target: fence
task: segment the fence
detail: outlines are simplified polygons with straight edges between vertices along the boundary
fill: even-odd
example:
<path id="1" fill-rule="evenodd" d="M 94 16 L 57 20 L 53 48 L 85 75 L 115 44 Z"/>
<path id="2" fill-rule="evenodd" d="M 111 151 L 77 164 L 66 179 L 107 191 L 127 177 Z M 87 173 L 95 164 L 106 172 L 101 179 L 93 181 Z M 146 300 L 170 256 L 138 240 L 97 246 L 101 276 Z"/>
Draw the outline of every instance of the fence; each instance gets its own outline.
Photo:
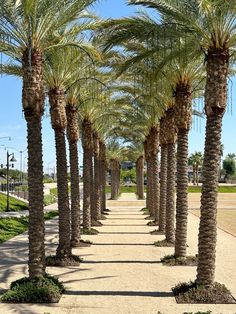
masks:
<path id="1" fill-rule="evenodd" d="M 23 187 L 27 186 L 27 183 L 24 183 L 18 182 L 16 183 L 9 183 L 9 192 L 10 194 L 18 197 L 28 201 L 28 192 L 27 187 L 25 190 Z M 7 191 L 7 184 L 5 183 L 1 183 L 0 186 L 0 191 L 6 193 Z"/>

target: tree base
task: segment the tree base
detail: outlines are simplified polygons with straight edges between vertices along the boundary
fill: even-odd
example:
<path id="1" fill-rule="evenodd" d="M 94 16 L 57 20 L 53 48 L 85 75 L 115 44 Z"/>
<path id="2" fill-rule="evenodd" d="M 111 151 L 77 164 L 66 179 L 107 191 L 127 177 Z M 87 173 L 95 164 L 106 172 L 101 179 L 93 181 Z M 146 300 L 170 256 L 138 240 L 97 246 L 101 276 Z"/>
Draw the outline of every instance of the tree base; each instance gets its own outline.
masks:
<path id="1" fill-rule="evenodd" d="M 110 212 L 110 209 L 104 209 L 102 212 L 104 213 L 105 212 Z"/>
<path id="2" fill-rule="evenodd" d="M 104 225 L 100 222 L 101 221 L 96 220 L 92 220 L 91 222 L 91 226 L 99 227 Z"/>
<path id="3" fill-rule="evenodd" d="M 181 257 L 177 257 L 174 255 L 168 255 L 162 258 L 161 257 L 161 261 L 164 265 L 171 266 L 197 266 L 198 259 L 197 256 L 186 256 L 185 258 Z"/>
<path id="4" fill-rule="evenodd" d="M 165 239 L 160 241 L 154 242 L 154 246 L 159 247 L 174 247 L 174 243 L 170 242 L 169 242 Z"/>
<path id="5" fill-rule="evenodd" d="M 88 240 L 82 240 L 81 238 L 80 242 L 79 247 L 89 247 L 94 243 L 92 241 Z"/>
<path id="6" fill-rule="evenodd" d="M 160 224 L 156 221 L 151 221 L 146 224 L 149 226 L 157 226 Z"/>
<path id="7" fill-rule="evenodd" d="M 149 214 L 149 216 L 144 219 L 146 220 L 154 220 L 154 216 L 150 216 Z"/>
<path id="8" fill-rule="evenodd" d="M 157 229 L 149 232 L 151 233 L 149 234 L 154 235 L 164 235 L 165 233 L 166 232 Z"/>
<path id="9" fill-rule="evenodd" d="M 79 266 L 82 261 L 84 260 L 80 258 L 81 257 L 75 255 L 67 256 L 60 256 L 54 255 L 56 256 L 50 256 L 46 257 L 45 263 L 46 261 L 46 266 L 53 267 L 58 267 L 75 266 Z"/>
<path id="10" fill-rule="evenodd" d="M 201 285 L 197 285 L 196 282 L 192 282 L 188 283 L 181 283 L 174 287 L 172 290 L 175 296 L 177 303 L 188 303 L 192 304 L 196 303 L 201 304 L 235 304 L 236 302 L 228 289 L 222 284 L 216 282 L 210 287 L 205 287 Z"/>
<path id="11" fill-rule="evenodd" d="M 0 301 L 8 303 L 58 303 L 60 299 L 62 294 L 65 290 L 64 286 L 54 277 L 47 275 L 37 278 L 30 278 L 26 277 L 18 280 L 11 283 L 10 289 L 1 296 Z"/>
<path id="12" fill-rule="evenodd" d="M 81 230 L 81 234 L 84 235 L 96 235 L 100 232 L 99 231 L 93 228 L 89 229 L 83 228 Z"/>
<path id="13" fill-rule="evenodd" d="M 99 219 L 100 220 L 106 220 L 108 218 L 103 214 L 102 214 Z"/>

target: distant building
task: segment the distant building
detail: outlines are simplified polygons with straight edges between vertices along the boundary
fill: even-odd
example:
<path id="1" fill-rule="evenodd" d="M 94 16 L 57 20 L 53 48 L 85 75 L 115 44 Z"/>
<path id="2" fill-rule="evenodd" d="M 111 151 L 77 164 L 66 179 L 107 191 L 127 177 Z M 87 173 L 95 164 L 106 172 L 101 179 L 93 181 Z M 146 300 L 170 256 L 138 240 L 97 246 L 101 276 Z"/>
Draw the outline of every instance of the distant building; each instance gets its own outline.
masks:
<path id="1" fill-rule="evenodd" d="M 121 164 L 121 169 L 126 170 L 130 170 L 134 169 L 136 165 L 135 166 L 135 162 L 129 161 L 122 161 Z"/>

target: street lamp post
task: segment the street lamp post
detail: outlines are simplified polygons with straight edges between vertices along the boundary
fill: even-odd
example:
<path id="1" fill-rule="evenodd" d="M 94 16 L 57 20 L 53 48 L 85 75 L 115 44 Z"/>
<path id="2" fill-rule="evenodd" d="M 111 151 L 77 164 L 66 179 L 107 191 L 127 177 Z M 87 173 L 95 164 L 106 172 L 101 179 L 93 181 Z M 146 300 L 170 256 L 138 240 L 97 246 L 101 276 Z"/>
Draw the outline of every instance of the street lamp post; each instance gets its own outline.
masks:
<path id="1" fill-rule="evenodd" d="M 7 150 L 7 174 L 6 172 L 7 176 L 7 206 L 6 211 L 8 212 L 10 211 L 9 202 L 9 165 L 10 167 L 9 162 L 16 162 L 16 160 L 14 156 L 14 153 L 10 154 Z M 11 155 L 12 157 L 10 160 Z"/>

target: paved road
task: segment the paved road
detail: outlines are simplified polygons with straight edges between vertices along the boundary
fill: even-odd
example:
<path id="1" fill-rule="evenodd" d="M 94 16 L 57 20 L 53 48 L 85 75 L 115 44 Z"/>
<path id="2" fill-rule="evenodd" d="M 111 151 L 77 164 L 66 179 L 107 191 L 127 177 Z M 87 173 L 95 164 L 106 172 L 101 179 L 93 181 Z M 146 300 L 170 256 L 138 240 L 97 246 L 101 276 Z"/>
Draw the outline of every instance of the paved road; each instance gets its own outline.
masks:
<path id="1" fill-rule="evenodd" d="M 171 291 L 171 287 L 181 281 L 194 280 L 196 275 L 196 267 L 182 267 L 170 268 L 160 265 L 160 258 L 173 252 L 173 248 L 158 248 L 151 246 L 153 242 L 163 238 L 163 236 L 153 236 L 148 233 L 154 227 L 148 227 L 140 210 L 144 202 L 133 199 L 127 199 L 127 194 L 118 201 L 108 201 L 108 205 L 111 210 L 107 220 L 103 221 L 104 226 L 99 228 L 100 233 L 96 236 L 86 236 L 86 239 L 91 239 L 95 244 L 88 248 L 75 249 L 72 253 L 77 254 L 84 258 L 84 262 L 78 267 L 56 268 L 48 268 L 48 272 L 59 277 L 65 284 L 67 291 L 58 304 L 44 305 L 15 305 L 1 304 L 0 313 L 41 314 L 47 313 L 54 314 L 106 314 L 110 313 L 127 314 L 155 314 L 159 311 L 163 314 L 183 314 L 183 312 L 194 312 L 211 310 L 213 314 L 231 314 L 236 313 L 236 305 L 177 305 Z M 0 288 L 7 288 L 10 282 L 27 274 L 27 234 L 25 233 L 5 243 L 0 246 L 1 282 Z M 235 270 L 236 248 L 235 238 L 218 229 L 216 280 L 226 284 L 236 298 L 236 274 Z M 190 214 L 189 218 L 188 249 L 189 254 L 196 254 L 197 248 L 198 218 Z M 57 220 L 47 222 L 47 237 L 46 246 L 48 254 L 54 253 L 58 239 L 57 234 Z"/>

